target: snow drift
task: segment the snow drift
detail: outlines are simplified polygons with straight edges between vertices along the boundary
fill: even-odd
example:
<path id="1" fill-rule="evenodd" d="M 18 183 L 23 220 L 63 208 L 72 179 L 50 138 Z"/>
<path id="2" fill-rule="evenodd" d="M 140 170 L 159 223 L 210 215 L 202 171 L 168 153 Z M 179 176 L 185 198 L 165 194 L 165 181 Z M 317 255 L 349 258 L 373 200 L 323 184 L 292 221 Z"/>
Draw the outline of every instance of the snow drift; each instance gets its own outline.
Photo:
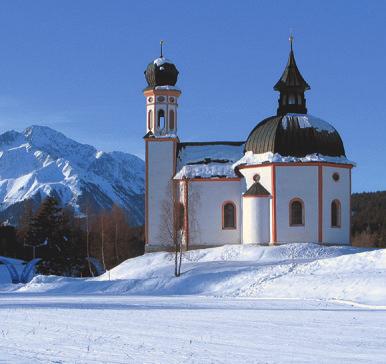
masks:
<path id="1" fill-rule="evenodd" d="M 314 244 L 290 244 L 274 247 L 235 245 L 186 252 L 183 257 L 182 276 L 178 278 L 173 277 L 173 254 L 164 252 L 147 254 L 126 261 L 100 277 L 89 279 L 74 279 L 51 276 L 38 276 L 25 286 L 16 287 L 16 290 L 23 292 L 49 292 L 71 294 L 91 294 L 99 293 L 149 295 L 196 295 L 238 297 L 316 299 L 342 300 L 375 305 L 386 305 L 386 250 L 370 250 L 347 247 L 325 247 Z"/>

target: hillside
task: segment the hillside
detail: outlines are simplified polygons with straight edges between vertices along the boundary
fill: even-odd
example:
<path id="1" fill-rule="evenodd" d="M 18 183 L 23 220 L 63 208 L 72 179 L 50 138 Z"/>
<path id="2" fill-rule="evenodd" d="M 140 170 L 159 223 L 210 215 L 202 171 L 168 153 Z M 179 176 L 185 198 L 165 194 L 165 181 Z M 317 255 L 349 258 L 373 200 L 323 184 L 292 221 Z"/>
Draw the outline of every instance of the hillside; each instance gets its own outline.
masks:
<path id="1" fill-rule="evenodd" d="M 0 134 L 0 219 L 4 220 L 8 219 L 12 223 L 17 223 L 26 201 L 31 201 L 36 208 L 47 195 L 55 196 L 63 205 L 70 205 L 78 212 L 92 211 L 96 212 L 111 208 L 114 202 L 124 209 L 132 225 L 142 225 L 144 220 L 144 162 L 139 158 L 128 153 L 116 152 L 106 153 L 98 150 L 92 146 L 79 143 L 48 127 L 40 126 L 31 126 L 22 132 L 10 131 Z"/>
<path id="2" fill-rule="evenodd" d="M 386 305 L 386 294 L 384 276 L 386 272 L 386 250 L 372 250 L 347 247 L 325 247 L 314 244 L 290 244 L 274 247 L 232 245 L 216 248 L 191 251 L 184 253 L 181 278 L 175 278 L 173 273 L 174 257 L 172 253 L 152 253 L 127 260 L 98 278 L 79 279 L 48 276 L 37 276 L 26 286 L 13 288 L 17 291 L 33 293 L 41 292 L 53 294 L 100 294 L 169 295 L 203 295 L 207 296 L 312 299 L 352 301 L 363 304 Z M 2 289 L 10 290 L 9 285 Z"/>
<path id="3" fill-rule="evenodd" d="M 377 192 L 372 192 L 356 193 L 352 195 L 352 237 L 353 245 L 381 247 L 386 247 L 386 191 L 379 191 Z"/>

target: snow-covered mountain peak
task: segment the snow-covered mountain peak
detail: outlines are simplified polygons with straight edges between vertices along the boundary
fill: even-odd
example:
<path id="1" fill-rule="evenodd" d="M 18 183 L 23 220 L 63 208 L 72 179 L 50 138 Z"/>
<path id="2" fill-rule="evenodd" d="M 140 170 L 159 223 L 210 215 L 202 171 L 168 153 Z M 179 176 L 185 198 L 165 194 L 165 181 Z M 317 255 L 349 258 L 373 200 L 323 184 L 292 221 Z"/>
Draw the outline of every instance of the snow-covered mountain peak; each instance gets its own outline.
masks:
<path id="1" fill-rule="evenodd" d="M 86 205 L 93 206 L 96 210 L 109 209 L 114 202 L 124 208 L 134 224 L 143 224 L 144 168 L 144 162 L 136 156 L 121 152 L 108 152 L 99 151 L 91 145 L 82 144 L 49 127 L 34 125 L 25 129 L 22 133 L 15 131 L 8 131 L 0 135 L 0 215 L 17 221 L 17 216 L 12 216 L 14 207 L 27 199 L 33 199 L 37 204 L 48 194 L 52 194 L 59 198 L 64 205 L 69 204 L 79 211 Z"/>

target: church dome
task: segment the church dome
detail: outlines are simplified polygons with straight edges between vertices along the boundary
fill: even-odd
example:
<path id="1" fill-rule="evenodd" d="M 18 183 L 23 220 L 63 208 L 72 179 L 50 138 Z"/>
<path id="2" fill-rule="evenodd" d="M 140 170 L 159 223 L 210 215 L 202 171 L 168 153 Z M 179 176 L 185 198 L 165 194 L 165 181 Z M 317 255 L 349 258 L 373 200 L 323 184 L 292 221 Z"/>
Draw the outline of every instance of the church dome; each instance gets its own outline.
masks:
<path id="1" fill-rule="evenodd" d="M 178 71 L 175 65 L 169 60 L 162 56 L 149 63 L 145 71 L 145 77 L 148 84 L 148 87 L 153 88 L 159 86 L 175 86 L 178 76 Z"/>
<path id="2" fill-rule="evenodd" d="M 245 146 L 245 152 L 251 151 L 255 154 L 270 152 L 279 154 L 283 156 L 303 157 L 312 154 L 319 154 L 327 156 L 345 156 L 345 152 L 343 143 L 339 134 L 333 126 L 327 122 L 308 114 L 287 114 L 269 117 L 260 122 L 252 131 L 248 137 Z"/>

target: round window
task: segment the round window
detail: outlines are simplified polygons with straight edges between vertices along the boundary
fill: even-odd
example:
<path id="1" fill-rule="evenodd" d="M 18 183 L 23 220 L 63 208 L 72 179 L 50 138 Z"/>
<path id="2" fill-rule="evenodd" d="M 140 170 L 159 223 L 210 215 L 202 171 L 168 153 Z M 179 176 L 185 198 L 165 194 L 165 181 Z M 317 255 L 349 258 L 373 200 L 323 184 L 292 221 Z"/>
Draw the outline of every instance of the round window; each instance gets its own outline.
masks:
<path id="1" fill-rule="evenodd" d="M 149 97 L 148 100 L 149 103 L 153 102 L 153 98 L 151 97 Z"/>
<path id="2" fill-rule="evenodd" d="M 174 103 L 174 97 L 170 97 L 169 100 L 171 103 Z"/>
<path id="3" fill-rule="evenodd" d="M 160 102 L 164 102 L 165 101 L 165 97 L 164 96 L 160 96 L 156 99 Z"/>
<path id="4" fill-rule="evenodd" d="M 253 179 L 255 182 L 259 182 L 260 180 L 260 175 L 259 174 L 255 174 L 253 177 Z"/>
<path id="5" fill-rule="evenodd" d="M 338 173 L 336 172 L 334 173 L 333 173 L 332 177 L 335 182 L 339 181 L 340 177 Z"/>

